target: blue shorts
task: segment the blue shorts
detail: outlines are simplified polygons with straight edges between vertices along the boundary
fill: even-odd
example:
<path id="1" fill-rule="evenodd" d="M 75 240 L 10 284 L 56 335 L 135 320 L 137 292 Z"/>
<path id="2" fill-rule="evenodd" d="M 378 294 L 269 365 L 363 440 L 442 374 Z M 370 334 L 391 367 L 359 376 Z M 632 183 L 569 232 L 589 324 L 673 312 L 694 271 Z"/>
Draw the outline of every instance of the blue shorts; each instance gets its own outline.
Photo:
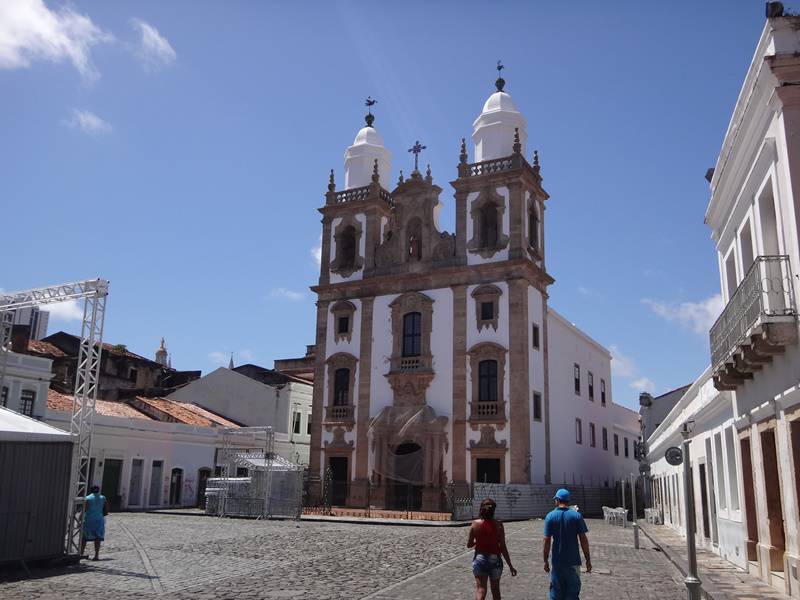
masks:
<path id="1" fill-rule="evenodd" d="M 499 580 L 503 571 L 503 563 L 501 555 L 495 554 L 484 554 L 476 553 L 473 559 L 472 564 L 473 575 L 477 577 L 486 576 L 493 580 Z"/>

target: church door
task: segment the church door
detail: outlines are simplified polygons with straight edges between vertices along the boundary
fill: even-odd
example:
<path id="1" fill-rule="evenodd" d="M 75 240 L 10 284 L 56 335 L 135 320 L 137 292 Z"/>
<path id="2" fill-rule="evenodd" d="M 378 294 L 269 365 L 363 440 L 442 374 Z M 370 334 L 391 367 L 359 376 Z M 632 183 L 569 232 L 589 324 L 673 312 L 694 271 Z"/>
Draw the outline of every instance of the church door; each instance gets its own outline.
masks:
<path id="1" fill-rule="evenodd" d="M 500 459 L 496 458 L 476 458 L 476 483 L 501 483 L 501 478 Z"/>
<path id="2" fill-rule="evenodd" d="M 331 506 L 344 506 L 346 503 L 349 472 L 348 463 L 348 457 L 341 457 L 333 456 L 329 458 L 329 466 L 331 470 Z"/>
<path id="3" fill-rule="evenodd" d="M 397 510 L 420 510 L 422 505 L 424 450 L 417 444 L 408 442 L 399 445 L 393 453 L 394 468 L 393 473 L 394 477 L 390 484 L 390 508 Z"/>

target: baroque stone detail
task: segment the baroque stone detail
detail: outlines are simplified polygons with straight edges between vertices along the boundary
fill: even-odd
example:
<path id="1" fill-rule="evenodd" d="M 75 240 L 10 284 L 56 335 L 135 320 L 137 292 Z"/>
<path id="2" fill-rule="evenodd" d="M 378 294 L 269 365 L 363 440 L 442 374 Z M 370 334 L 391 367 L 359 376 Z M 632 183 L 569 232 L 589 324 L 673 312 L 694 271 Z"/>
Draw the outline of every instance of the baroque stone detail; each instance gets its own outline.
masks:
<path id="1" fill-rule="evenodd" d="M 478 254 L 481 258 L 486 259 L 493 257 L 496 253 L 508 246 L 509 238 L 504 232 L 503 223 L 503 216 L 506 209 L 504 197 L 498 194 L 494 187 L 484 187 L 471 205 L 470 210 L 473 226 L 473 235 L 467 244 L 467 250 L 474 254 Z M 488 209 L 492 207 L 496 210 L 496 242 L 485 247 L 481 239 L 481 234 Z"/>
<path id="2" fill-rule="evenodd" d="M 526 213 L 528 217 L 528 222 L 526 226 L 528 243 L 528 252 L 533 260 L 541 260 L 542 256 L 542 213 L 539 207 L 538 201 L 535 196 L 531 195 L 530 193 L 526 193 L 527 201 Z"/>
<path id="3" fill-rule="evenodd" d="M 480 428 L 481 436 L 478 442 L 471 440 L 469 445 L 472 450 L 477 449 L 501 449 L 505 451 L 507 447 L 507 441 L 503 440 L 499 443 L 495 438 L 495 428 L 490 425 L 484 425 Z"/>
<path id="4" fill-rule="evenodd" d="M 468 352 L 470 361 L 470 376 L 472 384 L 472 390 L 470 422 L 483 422 L 504 424 L 506 420 L 504 393 L 505 371 L 507 350 L 500 345 L 493 342 L 482 342 L 472 347 Z M 485 360 L 493 360 L 497 362 L 497 401 L 485 402 L 479 401 L 479 364 Z"/>
<path id="5" fill-rule="evenodd" d="M 496 331 L 498 327 L 500 297 L 503 291 L 497 286 L 490 284 L 486 284 L 477 287 L 472 291 L 471 295 L 474 301 L 476 312 L 476 320 L 478 331 L 480 331 L 485 327 L 491 327 Z M 487 302 L 492 304 L 492 317 L 487 319 L 483 319 L 483 309 L 482 304 Z"/>
<path id="6" fill-rule="evenodd" d="M 351 430 L 354 422 L 353 417 L 355 376 L 358 359 L 350 353 L 340 352 L 332 355 L 326 360 L 328 384 L 328 390 L 326 405 L 327 410 L 325 419 L 326 423 L 345 424 Z M 347 396 L 347 403 L 343 405 L 335 405 L 335 376 L 337 369 L 348 369 L 349 373 Z"/>
<path id="7" fill-rule="evenodd" d="M 330 266 L 330 271 L 336 273 L 342 277 L 347 278 L 363 267 L 364 262 L 363 258 L 360 254 L 360 242 L 362 234 L 362 227 L 360 221 L 356 218 L 354 214 L 350 213 L 344 215 L 341 220 L 337 225 L 334 232 L 335 248 L 335 257 Z M 344 250 L 349 242 L 354 245 L 354 255 L 350 258 Z"/>
<path id="8" fill-rule="evenodd" d="M 432 369 L 432 358 L 430 348 L 430 341 L 432 329 L 433 301 L 429 296 L 416 292 L 410 292 L 400 296 L 390 303 L 392 327 L 392 355 L 390 361 L 390 369 L 386 376 L 394 394 L 394 404 L 398 406 L 419 405 L 425 403 L 425 393 L 435 375 Z M 403 356 L 403 328 L 404 316 L 410 313 L 421 313 L 421 336 L 420 353 L 416 356 Z"/>
<path id="9" fill-rule="evenodd" d="M 346 301 L 339 301 L 332 306 L 331 311 L 333 315 L 334 338 L 337 343 L 344 340 L 350 342 L 351 340 L 354 322 L 354 315 L 356 308 L 352 302 Z M 345 317 L 348 319 L 347 323 L 348 325 L 345 331 L 340 331 L 340 319 Z"/>
<path id="10" fill-rule="evenodd" d="M 351 439 L 348 443 L 345 439 L 345 429 L 341 427 L 337 427 L 333 429 L 333 441 L 324 441 L 324 447 L 327 452 L 334 450 L 352 452 L 354 448 L 354 443 Z"/>

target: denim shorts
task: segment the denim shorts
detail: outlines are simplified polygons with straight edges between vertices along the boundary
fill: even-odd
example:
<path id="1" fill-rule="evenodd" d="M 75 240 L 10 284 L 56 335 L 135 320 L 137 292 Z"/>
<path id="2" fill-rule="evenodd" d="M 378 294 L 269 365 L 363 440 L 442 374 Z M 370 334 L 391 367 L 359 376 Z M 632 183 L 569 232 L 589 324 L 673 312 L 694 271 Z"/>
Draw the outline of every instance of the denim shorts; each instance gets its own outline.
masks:
<path id="1" fill-rule="evenodd" d="M 477 577 L 482 576 L 487 576 L 493 580 L 500 579 L 503 571 L 503 563 L 501 555 L 495 554 L 484 554 L 476 553 L 472 562 L 472 567 L 473 575 Z"/>

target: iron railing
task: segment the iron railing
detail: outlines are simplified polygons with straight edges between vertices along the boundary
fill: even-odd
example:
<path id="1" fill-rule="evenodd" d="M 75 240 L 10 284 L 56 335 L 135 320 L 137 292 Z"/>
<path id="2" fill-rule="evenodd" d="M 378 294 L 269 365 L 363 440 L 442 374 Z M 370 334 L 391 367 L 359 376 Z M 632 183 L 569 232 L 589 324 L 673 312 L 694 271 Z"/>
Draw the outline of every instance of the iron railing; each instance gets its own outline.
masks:
<path id="1" fill-rule="evenodd" d="M 716 367 L 727 359 L 738 344 L 742 343 L 757 321 L 770 317 L 796 316 L 796 312 L 789 257 L 785 255 L 758 256 L 757 257 L 721 314 L 710 330 L 710 341 L 712 365 Z"/>

